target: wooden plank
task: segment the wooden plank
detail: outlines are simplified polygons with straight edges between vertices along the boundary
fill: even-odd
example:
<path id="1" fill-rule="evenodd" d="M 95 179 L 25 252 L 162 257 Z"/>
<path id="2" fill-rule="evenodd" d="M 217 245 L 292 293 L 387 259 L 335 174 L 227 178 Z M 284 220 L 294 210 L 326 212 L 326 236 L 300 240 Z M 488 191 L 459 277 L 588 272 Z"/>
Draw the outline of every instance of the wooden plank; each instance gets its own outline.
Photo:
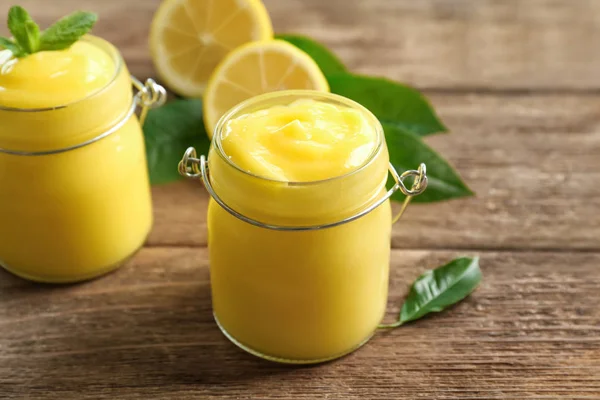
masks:
<path id="1" fill-rule="evenodd" d="M 593 0 L 475 0 L 368 0 L 265 0 L 277 32 L 294 32 L 306 34 L 325 43 L 338 53 L 351 69 L 363 73 L 378 74 L 426 88 L 467 89 L 564 89 L 587 90 L 600 88 L 600 53 L 596 50 L 600 37 L 600 2 Z M 61 16 L 76 9 L 88 9 L 100 13 L 100 20 L 95 33 L 115 43 L 123 52 L 132 72 L 141 77 L 153 76 L 147 42 L 150 22 L 160 0 L 79 0 L 75 6 L 72 0 L 55 0 L 43 3 L 38 0 L 21 0 L 20 4 L 31 10 L 44 26 Z M 0 21 L 4 21 L 8 6 L 8 2 L 0 8 Z M 6 31 L 3 23 L 0 32 Z"/>
<path id="2" fill-rule="evenodd" d="M 403 220 L 395 226 L 393 234 L 394 247 L 412 248 L 581 249 L 600 249 L 600 215 L 597 211 L 600 205 L 600 188 L 593 183 L 599 180 L 600 128 L 600 100 L 592 96 L 553 95 L 513 96 L 436 94 L 430 97 L 453 133 L 428 138 L 427 142 L 453 163 L 476 193 L 478 197 L 433 204 L 411 206 Z M 206 211 L 207 197 L 200 183 L 179 183 L 154 188 L 156 215 L 155 228 L 148 242 L 152 245 L 206 245 Z"/>
<path id="3" fill-rule="evenodd" d="M 228 398 L 251 399 L 413 399 L 418 397 L 442 399 L 559 398 L 591 398 L 600 394 L 600 281 L 597 271 L 600 253 L 481 252 L 484 281 L 476 293 L 452 309 L 398 329 L 376 335 L 367 346 L 341 360 L 311 368 L 291 368 L 263 362 L 238 350 L 223 337 L 211 318 L 207 249 L 155 248 L 142 250 L 126 267 L 97 281 L 62 287 L 34 285 L 0 272 L 0 397 L 4 399 L 157 399 Z M 392 255 L 390 311 L 391 319 L 413 279 L 424 269 L 434 267 L 457 255 L 453 252 L 394 250 Z"/>

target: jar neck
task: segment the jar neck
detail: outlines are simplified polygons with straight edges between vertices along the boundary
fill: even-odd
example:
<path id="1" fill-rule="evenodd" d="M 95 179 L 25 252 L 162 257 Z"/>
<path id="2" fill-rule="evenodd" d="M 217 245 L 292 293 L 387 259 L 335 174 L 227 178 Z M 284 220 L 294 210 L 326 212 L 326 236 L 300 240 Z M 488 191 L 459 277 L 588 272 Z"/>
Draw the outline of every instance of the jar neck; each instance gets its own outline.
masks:
<path id="1" fill-rule="evenodd" d="M 316 91 L 297 90 L 275 92 L 254 97 L 239 104 L 222 117 L 216 126 L 208 161 L 212 185 L 215 192 L 227 206 L 249 218 L 273 225 L 283 225 L 291 227 L 304 227 L 329 224 L 341 221 L 362 211 L 377 201 L 384 195 L 387 178 L 389 157 L 381 124 L 374 115 L 358 103 L 338 95 Z M 373 133 L 374 149 L 361 166 L 341 176 L 333 176 L 328 179 L 309 182 L 289 182 L 273 180 L 258 176 L 237 166 L 226 153 L 221 143 L 229 122 L 241 116 L 280 106 L 292 104 L 299 100 L 311 100 L 357 111 L 364 117 L 364 122 Z"/>
<path id="2" fill-rule="evenodd" d="M 39 110 L 0 108 L 0 149 L 18 152 L 45 152 L 72 147 L 90 140 L 98 136 L 120 122 L 129 112 L 133 99 L 130 75 L 116 48 L 109 43 L 99 38 L 89 37 L 88 41 L 104 50 L 114 58 L 115 76 L 109 83 L 94 94 L 66 105 Z"/>
<path id="3" fill-rule="evenodd" d="M 297 226 L 312 226 L 333 223 L 347 218 L 365 209 L 380 199 L 385 192 L 385 185 L 387 181 L 389 155 L 384 140 L 376 152 L 362 167 L 343 176 L 316 182 L 289 183 L 269 180 L 254 176 L 238 169 L 213 146 L 208 157 L 211 183 L 215 191 L 228 206 L 248 217 L 274 225 Z"/>

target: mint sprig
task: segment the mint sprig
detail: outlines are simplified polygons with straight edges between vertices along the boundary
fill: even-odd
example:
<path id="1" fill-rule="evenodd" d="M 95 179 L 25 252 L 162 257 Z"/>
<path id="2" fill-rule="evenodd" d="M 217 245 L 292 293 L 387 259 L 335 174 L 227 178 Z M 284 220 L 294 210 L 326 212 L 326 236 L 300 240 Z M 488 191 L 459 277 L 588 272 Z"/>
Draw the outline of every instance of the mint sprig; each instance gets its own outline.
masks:
<path id="1" fill-rule="evenodd" d="M 61 19 L 44 31 L 40 40 L 40 51 L 59 50 L 63 50 L 68 48 L 77 41 L 84 35 L 89 32 L 97 21 L 97 15 L 93 13 L 79 11 L 72 14 Z"/>
<path id="2" fill-rule="evenodd" d="M 7 25 L 13 37 L 13 38 L 0 37 L 0 47 L 11 51 L 15 57 L 22 57 L 42 51 L 46 51 L 63 50 L 68 48 L 91 30 L 97 20 L 97 15 L 93 13 L 78 11 L 59 20 L 43 32 L 40 31 L 39 25 L 35 22 L 27 11 L 22 6 L 13 6 L 9 11 Z"/>
<path id="3" fill-rule="evenodd" d="M 8 16 L 7 25 L 16 42 L 21 48 L 23 52 L 30 54 L 34 52 L 37 46 L 37 42 L 39 42 L 39 28 L 25 9 L 19 6 L 14 6 L 9 11 Z"/>
<path id="4" fill-rule="evenodd" d="M 7 50 L 10 50 L 15 57 L 20 57 L 21 51 L 21 50 L 20 46 L 10 39 L 4 37 L 0 37 L 0 48 L 3 48 Z"/>

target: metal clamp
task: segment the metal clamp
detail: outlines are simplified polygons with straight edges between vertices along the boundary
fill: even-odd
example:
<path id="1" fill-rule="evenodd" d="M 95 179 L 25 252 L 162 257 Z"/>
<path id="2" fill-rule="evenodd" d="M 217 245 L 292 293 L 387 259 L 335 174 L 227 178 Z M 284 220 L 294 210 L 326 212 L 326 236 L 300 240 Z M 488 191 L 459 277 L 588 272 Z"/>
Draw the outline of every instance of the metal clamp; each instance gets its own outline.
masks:
<path id="1" fill-rule="evenodd" d="M 134 114 L 137 107 L 140 106 L 141 110 L 139 120 L 141 125 L 143 126 L 149 109 L 160 107 L 164 104 L 167 98 L 167 93 L 164 87 L 158 84 L 152 79 L 147 79 L 144 84 L 132 75 L 131 77 L 133 85 L 138 91 L 134 96 L 131 104 L 126 114 L 117 123 L 107 130 L 88 140 L 68 147 L 44 151 L 26 151 L 12 150 L 0 148 L 0 153 L 24 156 L 40 156 L 61 153 L 87 146 L 108 136 L 120 129 L 130 118 Z M 40 109 L 35 111 L 50 111 L 53 109 Z"/>
<path id="2" fill-rule="evenodd" d="M 165 88 L 157 83 L 152 79 L 147 79 L 144 84 L 132 75 L 131 78 L 133 85 L 138 91 L 134 97 L 137 105 L 141 107 L 141 111 L 139 119 L 141 125 L 143 126 L 149 109 L 157 108 L 163 105 L 167 99 L 167 93 Z"/>
<path id="3" fill-rule="evenodd" d="M 399 175 L 391 163 L 389 165 L 389 171 L 395 181 L 395 185 L 379 200 L 360 212 L 344 219 L 332 223 L 310 226 L 286 226 L 270 224 L 247 217 L 229 206 L 218 196 L 211 184 L 210 179 L 209 170 L 206 158 L 203 154 L 198 159 L 196 151 L 193 147 L 189 147 L 186 151 L 178 166 L 179 173 L 183 176 L 188 178 L 195 179 L 201 177 L 205 187 L 214 200 L 231 215 L 243 221 L 258 227 L 281 231 L 309 231 L 330 228 L 351 222 L 366 215 L 378 207 L 386 201 L 398 190 L 407 196 L 399 215 L 395 219 L 399 219 L 411 198 L 422 193 L 426 189 L 428 180 L 426 174 L 426 166 L 422 162 L 417 170 L 408 170 Z M 409 177 L 414 177 L 413 183 L 410 189 L 405 186 L 403 181 Z"/>

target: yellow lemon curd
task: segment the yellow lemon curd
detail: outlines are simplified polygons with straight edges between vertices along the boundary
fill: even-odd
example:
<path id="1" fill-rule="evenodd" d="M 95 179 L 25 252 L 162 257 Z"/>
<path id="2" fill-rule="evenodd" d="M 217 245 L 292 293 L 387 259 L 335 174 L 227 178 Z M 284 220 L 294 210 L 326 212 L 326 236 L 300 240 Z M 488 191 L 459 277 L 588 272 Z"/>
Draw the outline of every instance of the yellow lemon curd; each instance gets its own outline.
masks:
<path id="1" fill-rule="evenodd" d="M 0 105 L 16 108 L 40 108 L 64 105 L 84 98 L 98 91 L 107 85 L 115 75 L 115 63 L 111 56 L 102 49 L 88 42 L 82 41 L 76 43 L 69 49 L 65 51 L 51 51 L 35 53 L 19 60 L 13 69 L 8 74 L 0 74 Z"/>
<path id="2" fill-rule="evenodd" d="M 151 205 L 142 132 L 136 117 L 126 118 L 132 103 L 131 83 L 128 72 L 115 48 L 103 40 L 89 36 L 63 51 L 40 52 L 20 59 L 8 72 L 0 75 L 0 150 L 0 209 L 0 264 L 17 275 L 34 280 L 48 282 L 72 282 L 97 276 L 115 267 L 142 245 L 151 225 Z M 109 129 L 115 129 L 112 134 L 84 146 L 65 151 L 60 151 L 92 140 Z"/>
<path id="3" fill-rule="evenodd" d="M 237 117 L 227 123 L 221 141 L 224 152 L 228 155 L 233 163 L 249 172 L 266 178 L 290 182 L 300 182 L 322 180 L 343 175 L 361 166 L 373 152 L 376 146 L 376 135 L 362 114 L 357 110 L 308 99 L 300 99 L 289 105 L 280 105 Z"/>
<path id="4" fill-rule="evenodd" d="M 318 362 L 338 357 L 356 349 L 371 336 L 384 315 L 387 293 L 391 227 L 391 209 L 388 201 L 356 221 L 325 229 L 298 231 L 281 231 L 254 226 L 235 217 L 211 200 L 208 217 L 210 261 L 214 312 L 217 322 L 228 337 L 241 347 L 259 356 L 278 361 L 296 363 Z M 217 128 L 215 142 L 208 157 L 212 187 L 225 203 L 245 216 L 273 225 L 311 226 L 340 221 L 364 209 L 385 195 L 388 155 L 380 124 L 368 111 L 357 104 L 335 95 L 306 91 L 266 95 L 224 118 Z"/>

